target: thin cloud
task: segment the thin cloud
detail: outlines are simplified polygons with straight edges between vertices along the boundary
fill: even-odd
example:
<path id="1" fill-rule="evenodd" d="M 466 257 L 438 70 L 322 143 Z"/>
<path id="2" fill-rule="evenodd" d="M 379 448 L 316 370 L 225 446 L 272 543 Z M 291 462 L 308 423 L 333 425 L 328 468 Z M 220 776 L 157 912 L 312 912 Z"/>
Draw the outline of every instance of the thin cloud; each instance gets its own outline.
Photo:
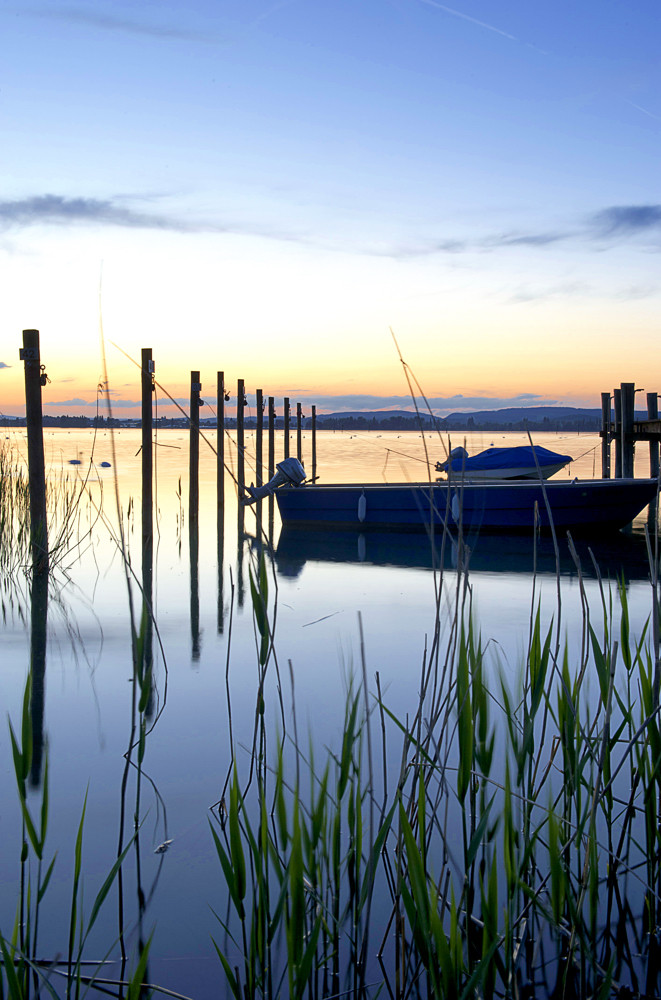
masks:
<path id="1" fill-rule="evenodd" d="M 75 397 L 68 399 L 52 401 L 48 400 L 48 407 L 57 407 L 74 406 L 81 407 L 96 408 L 98 404 L 97 399 L 86 400 Z M 112 408 L 125 409 L 141 407 L 141 400 L 137 400 L 118 398 L 112 398 L 110 401 Z M 186 398 L 171 400 L 166 397 L 164 398 L 159 398 L 159 408 L 173 406 L 173 405 L 188 406 L 190 401 Z"/>
<path id="2" fill-rule="evenodd" d="M 657 230 L 661 233 L 661 205 L 631 205 L 629 206 L 614 206 L 603 210 L 593 215 L 593 223 L 597 230 L 606 236 L 631 235 Z"/>
<path id="3" fill-rule="evenodd" d="M 5 228 L 49 224 L 101 223 L 130 228 L 142 228 L 188 232 L 200 228 L 166 216 L 137 212 L 114 203 L 112 200 L 88 198 L 68 198 L 51 194 L 8 201 L 0 201 L 0 226 Z"/>
<path id="4" fill-rule="evenodd" d="M 3 362 L 0 362 L 0 369 L 11 368 L 12 366 L 7 364 Z"/>
<path id="5" fill-rule="evenodd" d="M 208 42 L 213 40 L 207 32 L 198 32 L 176 26 L 140 21 L 75 7 L 62 6 L 57 8 L 35 7 L 23 12 L 36 17 L 75 23 L 107 31 L 112 31 L 163 39 L 185 41 Z"/>

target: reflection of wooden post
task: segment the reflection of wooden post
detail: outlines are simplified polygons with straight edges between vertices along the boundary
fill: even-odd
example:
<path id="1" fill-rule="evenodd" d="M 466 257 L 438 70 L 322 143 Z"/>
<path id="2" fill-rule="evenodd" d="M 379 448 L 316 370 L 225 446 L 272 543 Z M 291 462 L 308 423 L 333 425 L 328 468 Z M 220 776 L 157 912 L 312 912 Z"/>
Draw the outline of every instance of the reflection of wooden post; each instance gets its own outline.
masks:
<path id="1" fill-rule="evenodd" d="M 224 477 L 225 455 L 225 419 L 224 415 L 225 411 L 225 397 L 224 372 L 217 372 L 217 501 L 219 516 L 219 525 L 221 522 L 220 513 L 224 506 Z"/>
<path id="2" fill-rule="evenodd" d="M 290 443 L 289 441 L 290 427 L 290 402 L 289 398 L 285 397 L 283 403 L 284 401 L 284 456 L 285 458 L 289 457 L 290 451 L 289 447 Z"/>
<path id="3" fill-rule="evenodd" d="M 46 663 L 48 590 L 48 574 L 34 567 L 32 578 L 31 604 L 30 687 L 30 716 L 32 735 L 32 757 L 30 775 L 30 784 L 34 787 L 40 786 L 43 752 L 45 669 Z"/>
<path id="4" fill-rule="evenodd" d="M 274 397 L 268 396 L 268 477 L 269 481 L 273 477 L 275 470 L 275 422 L 276 422 Z"/>
<path id="5" fill-rule="evenodd" d="M 23 347 L 20 352 L 20 357 L 24 362 L 28 459 L 28 469 L 30 508 L 30 537 L 33 567 L 40 571 L 48 571 L 48 549 L 45 470 L 43 442 L 43 418 L 41 388 L 42 383 L 41 376 L 39 337 L 39 330 L 23 330 Z"/>
<path id="6" fill-rule="evenodd" d="M 263 393 L 262 389 L 257 389 L 256 394 L 256 486 L 261 486 L 263 483 Z"/>
<path id="7" fill-rule="evenodd" d="M 239 495 L 240 499 L 245 491 L 245 449 L 244 417 L 245 405 L 245 387 L 243 379 L 238 379 L 237 386 L 237 401 L 236 405 L 237 419 L 237 472 Z"/>
<path id="8" fill-rule="evenodd" d="M 610 394 L 607 392 L 601 392 L 602 414 L 601 429 L 602 439 L 601 452 L 602 478 L 606 479 L 610 477 L 610 427 L 611 417 Z"/>
<path id="9" fill-rule="evenodd" d="M 615 461 L 615 478 L 622 478 L 622 398 L 621 389 L 613 389 L 614 418 Z"/>
<path id="10" fill-rule="evenodd" d="M 621 383 L 621 412 L 622 426 L 621 430 L 622 448 L 622 477 L 627 478 L 633 478 L 634 472 L 634 439 L 633 435 L 634 427 L 635 383 Z"/>
<path id="11" fill-rule="evenodd" d="M 302 459 L 302 406 L 299 401 L 297 404 L 297 458 L 301 463 Z"/>
<path id="12" fill-rule="evenodd" d="M 311 411 L 311 420 L 312 426 L 311 430 L 312 436 L 312 480 L 316 479 L 317 460 L 316 437 L 316 406 L 312 404 Z"/>
<path id="13" fill-rule="evenodd" d="M 200 375 L 199 371 L 191 371 L 189 427 L 189 521 L 197 521 L 199 512 L 199 404 L 201 385 L 199 381 Z"/>
<path id="14" fill-rule="evenodd" d="M 658 440 L 650 440 L 649 444 L 650 464 L 650 477 L 657 479 L 659 474 L 659 444 Z M 647 420 L 658 420 L 659 413 L 658 408 L 658 396 L 656 392 L 647 392 Z"/>

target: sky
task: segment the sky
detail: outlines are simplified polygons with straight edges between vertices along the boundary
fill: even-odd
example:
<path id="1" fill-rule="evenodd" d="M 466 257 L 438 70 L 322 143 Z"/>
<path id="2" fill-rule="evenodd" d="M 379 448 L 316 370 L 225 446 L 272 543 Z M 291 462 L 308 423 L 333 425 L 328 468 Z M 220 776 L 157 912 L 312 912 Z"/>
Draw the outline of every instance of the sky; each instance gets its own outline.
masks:
<path id="1" fill-rule="evenodd" d="M 661 8 L 656 0 L 395 0 L 68 0 L 2 0 L 0 15 L 0 414 L 24 414 L 22 329 L 38 328 L 48 383 L 42 392 L 45 413 L 92 414 L 109 400 L 115 417 L 139 415 L 141 347 L 154 351 L 160 415 L 176 415 L 169 398 L 187 401 L 192 371 L 200 371 L 202 394 L 213 409 L 217 371 L 223 371 L 232 396 L 241 377 L 251 400 L 255 391 L 317 405 L 318 412 L 411 406 L 403 360 L 437 413 L 518 405 L 599 406 L 599 394 L 629 380 L 645 391 L 661 389 L 658 348 L 661 292 Z"/>

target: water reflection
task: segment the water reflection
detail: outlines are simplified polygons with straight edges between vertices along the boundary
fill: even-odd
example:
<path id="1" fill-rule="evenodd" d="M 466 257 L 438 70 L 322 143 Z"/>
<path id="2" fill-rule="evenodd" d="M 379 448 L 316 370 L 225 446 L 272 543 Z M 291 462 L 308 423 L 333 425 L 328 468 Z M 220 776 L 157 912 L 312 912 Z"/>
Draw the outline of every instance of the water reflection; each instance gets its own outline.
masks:
<path id="1" fill-rule="evenodd" d="M 30 773 L 30 783 L 35 787 L 39 786 L 41 780 L 44 734 L 44 699 L 45 677 L 49 573 L 36 568 L 33 570 L 31 596 L 31 627 L 30 650 L 31 676 L 30 705 L 30 716 L 32 728 L 32 757 Z"/>
<path id="2" fill-rule="evenodd" d="M 562 576 L 577 578 L 579 571 L 567 538 L 558 540 L 558 558 L 551 538 L 542 537 L 535 539 L 518 535 L 468 535 L 461 544 L 456 537 L 439 535 L 432 538 L 423 533 L 388 531 L 361 532 L 352 530 L 316 531 L 282 529 L 275 552 L 278 573 L 288 577 L 299 577 L 307 562 L 328 562 L 365 563 L 377 566 L 429 569 L 469 569 L 474 573 L 501 573 L 555 575 L 558 570 Z M 646 580 L 650 574 L 646 541 L 643 535 L 619 533 L 603 540 L 573 540 L 583 576 L 595 578 L 599 575 L 610 579 Z"/>

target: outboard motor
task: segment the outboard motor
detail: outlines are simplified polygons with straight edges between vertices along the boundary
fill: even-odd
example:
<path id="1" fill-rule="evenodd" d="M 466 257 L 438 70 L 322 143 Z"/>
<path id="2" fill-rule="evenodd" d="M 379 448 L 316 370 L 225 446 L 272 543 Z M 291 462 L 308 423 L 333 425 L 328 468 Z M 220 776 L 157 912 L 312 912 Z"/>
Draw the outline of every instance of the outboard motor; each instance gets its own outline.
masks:
<path id="1" fill-rule="evenodd" d="M 243 503 L 249 504 L 273 494 L 276 489 L 284 485 L 300 486 L 306 478 L 305 468 L 296 457 L 289 457 L 276 464 L 276 472 L 269 482 L 259 487 L 253 485 L 247 486 L 246 490 L 249 496 L 243 498 Z"/>
<path id="2" fill-rule="evenodd" d="M 460 470 L 463 464 L 463 461 L 469 457 L 469 453 L 465 448 L 458 446 L 451 450 L 447 461 L 443 463 L 437 462 L 435 467 L 436 471 L 443 472 L 448 472 L 452 469 L 456 471 Z"/>

